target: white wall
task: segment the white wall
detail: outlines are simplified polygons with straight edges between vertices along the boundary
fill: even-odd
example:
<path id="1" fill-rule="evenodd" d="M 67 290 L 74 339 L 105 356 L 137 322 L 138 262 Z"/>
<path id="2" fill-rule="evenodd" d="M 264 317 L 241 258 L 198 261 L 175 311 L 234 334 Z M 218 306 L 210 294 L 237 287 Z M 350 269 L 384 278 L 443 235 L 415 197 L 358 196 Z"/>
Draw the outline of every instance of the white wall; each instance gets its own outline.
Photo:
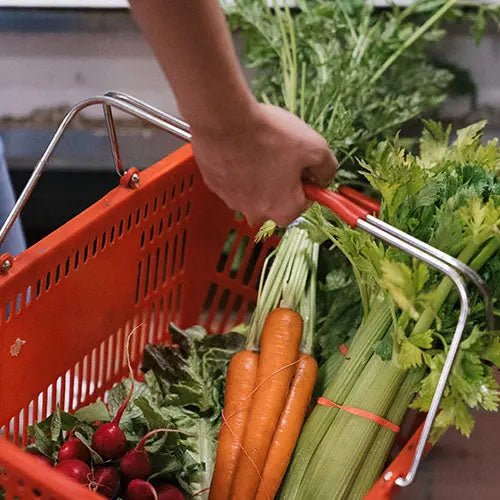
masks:
<path id="1" fill-rule="evenodd" d="M 0 33 L 0 116 L 11 115 L 19 117 L 28 114 L 37 108 L 45 108 L 71 104 L 80 99 L 112 89 L 126 91 L 166 110 L 175 111 L 175 106 L 171 92 L 152 54 L 140 35 L 133 32 L 97 33 L 78 33 Z"/>
<path id="2" fill-rule="evenodd" d="M 124 29 L 117 28 L 115 22 L 112 29 L 72 30 L 12 31 L 0 30 L 0 120 L 6 116 L 24 117 L 38 109 L 70 105 L 80 99 L 112 89 L 126 91 L 168 111 L 176 113 L 176 107 L 172 95 L 154 58 L 141 36 L 128 20 Z M 479 105 L 488 104 L 500 110 L 500 34 L 492 32 L 487 35 L 480 46 L 476 47 L 466 31 L 456 30 L 441 44 L 440 53 L 450 60 L 472 71 L 473 78 L 479 86 L 478 101 Z M 104 25 L 107 17 L 105 10 L 100 15 Z M 123 19 L 127 20 L 126 14 L 122 13 Z"/>

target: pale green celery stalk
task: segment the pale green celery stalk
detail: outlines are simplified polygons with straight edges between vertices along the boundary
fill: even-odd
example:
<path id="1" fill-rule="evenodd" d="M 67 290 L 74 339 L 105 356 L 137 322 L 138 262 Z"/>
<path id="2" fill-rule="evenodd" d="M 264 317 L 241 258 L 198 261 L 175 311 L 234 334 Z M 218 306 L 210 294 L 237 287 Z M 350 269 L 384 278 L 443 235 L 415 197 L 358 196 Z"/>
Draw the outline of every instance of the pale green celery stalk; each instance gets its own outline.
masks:
<path id="1" fill-rule="evenodd" d="M 453 284 L 449 278 L 443 278 L 436 290 L 435 299 L 429 308 L 425 310 L 413 329 L 413 333 L 423 332 L 432 327 L 436 315 L 454 288 Z M 473 269 L 478 270 L 495 254 L 500 242 L 496 239 L 489 242 L 483 249 L 479 250 L 480 244 L 472 242 L 467 245 L 458 256 L 459 260 L 470 265 Z M 371 476 L 375 478 L 383 466 L 391 446 L 384 450 L 379 448 L 378 453 L 373 455 L 367 467 L 371 467 Z M 398 384 L 397 378 L 392 378 L 382 371 L 374 381 L 375 387 L 383 388 L 384 392 L 397 390 Z M 340 474 L 344 474 L 338 482 L 343 486 L 338 488 L 338 492 L 345 486 L 349 471 L 355 471 L 354 460 L 358 460 L 358 468 L 362 466 L 363 460 L 370 448 L 366 448 L 354 456 L 353 460 L 350 464 L 350 468 L 340 468 Z M 339 447 L 339 453 L 346 462 L 351 455 L 351 449 Z M 350 484 L 356 484 L 362 478 L 361 474 L 351 473 L 350 478 Z M 386 370 L 390 375 L 396 367 L 395 362 L 386 362 Z M 404 408 L 400 408 L 397 403 L 389 409 L 389 413 L 402 411 L 404 417 Z M 324 438 L 327 443 L 337 443 L 333 435 Z M 413 395 L 413 388 L 407 391 L 408 404 Z M 366 436 L 367 442 L 375 440 L 375 435 Z M 422 377 L 425 371 L 418 372 L 412 371 Z M 316 458 L 318 449 L 312 459 L 312 464 Z M 401 373 L 408 374 L 407 370 L 401 369 Z M 306 472 L 306 478 L 310 480 L 310 474 Z M 332 477 L 332 469 L 327 473 Z M 339 422 L 335 421 L 333 426 L 337 426 Z M 328 460 L 333 461 L 333 455 Z M 368 475 L 366 469 L 363 474 Z M 353 498 L 350 493 L 348 499 Z M 401 391 L 399 397 L 403 397 Z"/>
<path id="2" fill-rule="evenodd" d="M 391 321 L 391 314 L 385 300 L 382 296 L 375 299 L 371 310 L 355 336 L 349 351 L 349 359 L 343 359 L 341 368 L 325 390 L 323 396 L 339 404 L 343 404 L 351 389 L 363 370 L 372 355 L 374 343 L 384 335 Z M 283 485 L 280 498 L 288 500 L 297 499 L 304 499 L 298 493 L 299 486 L 303 479 L 308 464 L 311 457 L 333 421 L 338 409 L 317 405 L 311 413 L 302 430 Z"/>
<path id="3" fill-rule="evenodd" d="M 363 460 L 376 436 L 378 429 L 373 427 L 364 429 L 363 440 L 358 442 L 356 437 L 356 446 L 342 444 L 338 437 L 346 432 L 352 434 L 357 433 L 356 426 L 347 423 L 346 418 L 337 416 L 323 434 L 322 442 L 316 447 L 311 455 L 300 485 L 297 498 L 323 498 L 322 485 L 327 477 L 335 484 L 335 498 L 340 498 L 347 493 L 351 483 L 357 479 L 357 471 L 362 465 Z M 361 394 L 370 392 L 372 407 L 364 405 L 363 408 L 376 413 L 375 407 L 381 409 L 380 415 L 384 416 L 390 408 L 383 406 L 387 403 L 386 394 L 396 394 L 400 384 L 408 371 L 398 367 L 394 361 L 383 362 L 380 372 L 371 374 L 370 384 L 379 390 L 370 390 L 364 382 L 364 371 L 368 370 L 368 366 L 364 368 L 363 372 L 353 391 L 359 390 Z M 413 329 L 414 333 L 423 332 L 432 326 L 436 313 L 442 306 L 453 288 L 453 284 L 449 278 L 443 278 L 437 288 L 433 303 L 426 309 Z M 479 245 L 473 242 L 469 243 L 457 257 L 464 263 L 470 262 L 472 267 L 478 270 L 494 253 L 493 249 L 498 247 L 498 242 L 491 241 L 478 253 Z M 383 466 L 386 456 L 378 455 L 379 462 L 378 467 Z M 339 404 L 347 404 L 348 399 L 343 403 L 326 396 Z M 331 499 L 331 492 L 325 490 L 324 495 L 329 494 Z M 325 462 L 329 463 L 328 468 L 321 464 Z M 477 252 L 478 257 L 472 259 Z"/>
<path id="4" fill-rule="evenodd" d="M 328 384 L 333 378 L 341 366 L 344 359 L 344 355 L 339 350 L 334 353 L 326 360 L 321 365 L 318 370 L 318 374 L 314 392 L 314 396 L 317 397 L 321 395 L 325 390 Z M 351 341 L 347 341 L 345 346 L 349 348 L 350 342 Z"/>
<path id="5" fill-rule="evenodd" d="M 367 454 L 358 473 L 352 482 L 352 487 L 346 496 L 351 500 L 362 500 L 372 486 L 379 478 L 384 469 L 384 463 L 395 441 L 396 435 L 393 431 L 384 427 L 380 427 L 374 441 Z M 398 392 L 386 416 L 388 420 L 397 425 L 401 424 L 407 412 L 408 407 L 414 396 L 424 372 L 424 368 L 417 368 L 409 371 Z"/>
<path id="6" fill-rule="evenodd" d="M 380 307 L 375 306 L 370 312 L 355 336 L 350 351 L 350 360 L 344 360 L 337 374 L 327 388 L 323 396 L 339 404 L 344 404 L 345 399 L 363 370 L 373 350 L 374 342 L 382 337 L 389 326 L 391 317 L 388 306 L 384 303 L 382 298 L 377 298 L 381 303 Z M 283 485 L 281 498 L 288 500 L 308 498 L 299 490 L 302 482 L 308 480 L 308 464 L 323 439 L 324 439 L 339 410 L 317 405 L 311 414 L 304 427 L 295 450 L 293 458 Z M 422 316 L 413 329 L 414 333 L 423 332 L 432 326 L 436 313 L 444 303 L 454 285 L 448 278 L 443 278 L 437 289 L 433 304 L 423 312 Z M 458 257 L 463 263 L 469 263 L 473 269 L 478 270 L 491 258 L 498 249 L 498 239 L 493 239 L 478 252 L 478 244 L 471 243 L 464 248 Z M 396 376 L 392 383 L 382 372 L 379 380 L 373 382 L 385 391 L 393 391 L 399 387 L 400 381 Z M 396 368 L 393 361 L 385 363 L 389 372 Z M 325 476 L 317 481 L 323 481 L 331 475 L 332 471 L 330 467 Z M 360 466 L 363 456 L 358 456 Z M 343 450 L 339 447 L 339 451 L 347 451 L 348 447 Z M 472 258 L 477 251 L 477 256 Z M 400 370 L 404 374 L 406 370 Z"/>
<path id="7" fill-rule="evenodd" d="M 497 236 L 489 241 L 484 247 L 470 263 L 471 268 L 477 271 L 491 259 L 497 252 L 500 248 L 500 237 Z"/>
<path id="8" fill-rule="evenodd" d="M 374 440 L 380 425 L 369 419 L 355 415 L 343 410 L 336 410 L 335 419 L 311 458 L 299 490 L 299 499 L 335 500 L 344 498 L 357 471 L 361 465 L 360 457 L 364 457 Z M 407 372 L 389 361 L 384 361 L 378 356 L 373 354 L 350 392 L 342 404 L 369 411 L 377 415 L 385 416 L 399 389 Z M 325 407 L 331 411 L 335 408 Z"/>
<path id="9" fill-rule="evenodd" d="M 431 327 L 435 319 L 437 313 L 441 308 L 452 290 L 455 286 L 451 279 L 444 277 L 438 286 L 435 293 L 435 297 L 431 305 L 426 307 L 412 330 L 412 334 L 424 333 Z M 462 262 L 466 264 L 470 262 L 476 252 L 478 251 L 479 245 L 472 241 L 461 251 L 457 258 Z M 480 265 L 482 266 L 486 261 L 485 261 Z"/>

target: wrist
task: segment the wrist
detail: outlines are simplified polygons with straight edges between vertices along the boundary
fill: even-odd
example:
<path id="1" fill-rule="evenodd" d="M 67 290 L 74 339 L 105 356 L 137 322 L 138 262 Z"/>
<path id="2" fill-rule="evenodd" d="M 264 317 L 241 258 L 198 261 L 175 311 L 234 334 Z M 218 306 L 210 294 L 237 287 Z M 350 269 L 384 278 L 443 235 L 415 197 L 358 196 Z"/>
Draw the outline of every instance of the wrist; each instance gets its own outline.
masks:
<path id="1" fill-rule="evenodd" d="M 251 92 L 246 88 L 235 91 L 229 91 L 225 86 L 219 95 L 213 95 L 204 97 L 200 103 L 189 103 L 185 106 L 180 106 L 180 111 L 190 125 L 193 132 L 214 135 L 222 135 L 242 129 L 246 127 L 250 119 L 258 113 L 259 108 L 259 104 Z"/>

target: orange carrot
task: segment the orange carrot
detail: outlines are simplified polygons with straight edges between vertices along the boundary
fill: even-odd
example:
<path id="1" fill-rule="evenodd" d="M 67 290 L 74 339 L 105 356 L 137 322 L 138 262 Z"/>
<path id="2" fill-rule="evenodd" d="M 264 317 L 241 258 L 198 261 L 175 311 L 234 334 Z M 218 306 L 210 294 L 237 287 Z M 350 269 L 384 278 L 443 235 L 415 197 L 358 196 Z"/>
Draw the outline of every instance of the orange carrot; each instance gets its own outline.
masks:
<path id="1" fill-rule="evenodd" d="M 243 500 L 254 499 L 257 491 L 273 436 L 287 398 L 290 383 L 294 374 L 302 334 L 303 324 L 301 316 L 293 310 L 284 308 L 277 308 L 270 312 L 265 321 L 261 338 L 261 349 L 258 369 L 256 390 L 253 396 L 239 455 L 233 482 L 230 499 Z"/>
<path id="2" fill-rule="evenodd" d="M 262 477 L 255 500 L 267 500 L 275 497 L 287 468 L 305 418 L 315 384 L 318 368 L 315 359 L 309 354 L 300 353 L 300 360 L 296 367 L 296 371 L 289 390 L 287 399 L 278 424 L 276 428 L 271 446 L 269 450 Z"/>
<path id="3" fill-rule="evenodd" d="M 236 353 L 233 357 L 228 367 L 223 414 L 224 418 L 219 432 L 215 467 L 212 479 L 209 496 L 209 500 L 227 500 L 230 496 L 232 481 L 238 458 L 241 449 L 240 445 L 243 435 L 252 397 L 256 381 L 259 355 L 256 351 L 246 350 Z"/>

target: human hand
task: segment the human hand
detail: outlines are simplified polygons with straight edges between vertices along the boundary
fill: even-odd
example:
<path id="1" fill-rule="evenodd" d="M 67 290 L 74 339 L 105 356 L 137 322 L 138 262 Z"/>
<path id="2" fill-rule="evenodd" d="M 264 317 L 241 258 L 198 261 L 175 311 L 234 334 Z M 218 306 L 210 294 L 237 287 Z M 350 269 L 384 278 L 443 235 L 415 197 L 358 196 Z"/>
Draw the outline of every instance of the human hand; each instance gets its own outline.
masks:
<path id="1" fill-rule="evenodd" d="M 278 226 L 285 226 L 294 220 L 310 205 L 303 192 L 302 181 L 307 181 L 326 186 L 334 177 L 338 163 L 329 149 L 326 141 L 310 127 L 296 116 L 278 107 L 254 102 L 247 113 L 230 126 L 217 124 L 198 127 L 196 123 L 191 124 L 194 155 L 205 183 L 214 192 L 233 210 L 240 211 L 251 225 L 258 224 L 271 218 Z"/>

